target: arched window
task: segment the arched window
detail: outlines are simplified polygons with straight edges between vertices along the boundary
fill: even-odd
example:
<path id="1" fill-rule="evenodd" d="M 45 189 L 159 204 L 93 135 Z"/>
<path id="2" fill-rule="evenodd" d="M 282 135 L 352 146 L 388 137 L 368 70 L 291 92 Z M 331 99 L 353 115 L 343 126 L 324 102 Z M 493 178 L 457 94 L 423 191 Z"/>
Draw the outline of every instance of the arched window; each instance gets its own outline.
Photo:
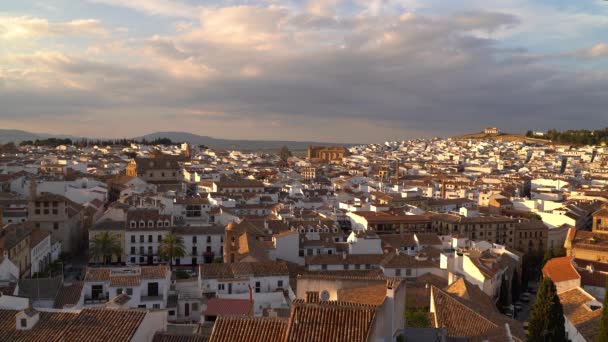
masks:
<path id="1" fill-rule="evenodd" d="M 145 226 L 145 221 L 141 220 L 139 223 L 139 227 L 142 228 L 146 227 Z"/>

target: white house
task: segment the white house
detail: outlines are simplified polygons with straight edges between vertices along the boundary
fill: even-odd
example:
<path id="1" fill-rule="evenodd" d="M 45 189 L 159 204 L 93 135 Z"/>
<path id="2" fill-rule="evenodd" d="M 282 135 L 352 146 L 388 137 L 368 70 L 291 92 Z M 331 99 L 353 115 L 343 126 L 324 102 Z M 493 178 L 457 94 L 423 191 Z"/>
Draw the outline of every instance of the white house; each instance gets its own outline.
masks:
<path id="1" fill-rule="evenodd" d="M 156 266 L 142 266 L 91 268 L 87 269 L 83 287 L 85 307 L 105 305 L 111 299 L 119 295 L 124 294 L 128 296 L 125 307 L 157 309 L 166 308 L 168 299 L 168 295 L 171 283 L 171 272 L 168 266 L 164 265 Z"/>

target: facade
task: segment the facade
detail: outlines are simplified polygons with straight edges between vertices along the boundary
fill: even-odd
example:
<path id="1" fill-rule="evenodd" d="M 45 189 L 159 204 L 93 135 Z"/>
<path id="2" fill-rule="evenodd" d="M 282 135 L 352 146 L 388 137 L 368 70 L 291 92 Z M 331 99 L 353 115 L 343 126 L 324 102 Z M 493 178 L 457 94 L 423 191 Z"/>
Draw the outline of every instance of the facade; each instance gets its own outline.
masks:
<path id="1" fill-rule="evenodd" d="M 22 224 L 14 224 L 6 225 L 0 229 L 0 255 L 4 258 L 6 258 L 12 262 L 18 269 L 20 277 L 23 277 L 30 274 L 31 262 L 31 253 L 30 244 L 32 227 L 28 224 L 20 223 Z"/>
<path id="2" fill-rule="evenodd" d="M 335 161 L 341 161 L 345 157 L 349 155 L 348 151 L 345 147 L 337 146 L 319 146 L 309 145 L 307 151 L 307 158 L 312 161 L 330 162 Z"/>
<path id="3" fill-rule="evenodd" d="M 84 208 L 80 205 L 71 201 L 64 196 L 46 193 L 43 193 L 30 200 L 28 210 L 28 221 L 31 221 L 39 228 L 50 233 L 53 240 L 61 241 L 62 247 L 62 251 L 69 253 L 75 253 L 82 247 L 87 238 L 85 234 L 84 221 Z"/>
<path id="4" fill-rule="evenodd" d="M 113 267 L 95 268 L 91 268 L 87 269 L 83 287 L 84 303 L 85 307 L 105 306 L 109 301 L 118 296 L 123 295 L 122 301 L 121 307 L 134 308 L 161 309 L 166 308 L 168 299 L 171 282 L 171 272 L 168 266 L 164 265 L 156 266 Z"/>

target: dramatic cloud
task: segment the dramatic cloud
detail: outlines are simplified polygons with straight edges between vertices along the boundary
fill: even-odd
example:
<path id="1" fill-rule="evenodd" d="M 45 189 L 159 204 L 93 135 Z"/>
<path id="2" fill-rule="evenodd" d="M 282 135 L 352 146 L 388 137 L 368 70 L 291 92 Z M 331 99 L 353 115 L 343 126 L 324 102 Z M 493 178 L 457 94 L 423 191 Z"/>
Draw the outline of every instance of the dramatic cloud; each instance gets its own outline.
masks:
<path id="1" fill-rule="evenodd" d="M 101 37 L 80 50 L 54 45 L 28 51 L 0 54 L 0 124 L 24 128 L 37 123 L 68 133 L 89 132 L 114 136 L 136 135 L 155 130 L 183 130 L 223 137 L 341 141 L 378 141 L 422 136 L 454 134 L 480 130 L 484 126 L 498 126 L 507 131 L 606 125 L 604 110 L 608 104 L 608 74 L 573 64 L 578 60 L 608 56 L 606 44 L 598 44 L 590 48 L 566 47 L 556 54 L 532 53 L 527 46 L 501 42 L 529 25 L 525 17 L 511 12 L 468 10 L 442 15 L 404 9 L 402 2 L 387 0 L 359 3 L 352 13 L 339 11 L 346 3 L 342 1 L 308 1 L 300 9 L 286 6 L 284 2 L 267 2 L 263 5 L 208 6 L 199 8 L 173 1 L 133 1 L 95 0 L 107 4 L 125 6 L 150 15 L 185 18 L 172 23 L 171 30 L 142 37 Z M 23 32 L 36 35 L 65 35 L 81 32 L 96 36 L 102 24 L 79 20 L 63 23 L 27 24 L 32 18 L 22 18 L 20 26 L 0 21 L 0 36 L 15 40 Z M 89 27 L 80 31 L 69 25 Z M 62 126 L 52 120 L 64 118 Z"/>

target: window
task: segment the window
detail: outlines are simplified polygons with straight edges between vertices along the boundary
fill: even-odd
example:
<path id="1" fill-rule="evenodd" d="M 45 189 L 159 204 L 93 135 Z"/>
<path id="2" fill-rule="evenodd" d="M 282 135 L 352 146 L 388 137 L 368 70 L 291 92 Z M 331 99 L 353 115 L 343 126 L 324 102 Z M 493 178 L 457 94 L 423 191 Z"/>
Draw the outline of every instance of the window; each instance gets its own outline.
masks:
<path id="1" fill-rule="evenodd" d="M 144 228 L 145 227 L 145 223 L 142 219 L 142 221 L 140 221 L 139 226 L 140 228 Z"/>
<path id="2" fill-rule="evenodd" d="M 131 248 L 131 254 L 135 254 L 136 253 L 136 249 L 133 245 Z"/>
<path id="3" fill-rule="evenodd" d="M 153 242 L 153 238 L 152 235 L 148 235 L 148 242 L 151 243 Z"/>
<path id="4" fill-rule="evenodd" d="M 255 283 L 255 291 L 256 293 L 260 293 L 261 289 L 261 284 L 259 281 Z"/>
<path id="5" fill-rule="evenodd" d="M 136 258 L 135 257 L 131 257 L 130 260 L 131 263 L 136 263 Z"/>
<path id="6" fill-rule="evenodd" d="M 144 247 L 142 246 L 140 246 L 139 251 L 140 253 L 138 254 L 143 255 L 144 253 Z"/>
<path id="7" fill-rule="evenodd" d="M 175 315 L 175 311 L 173 310 L 169 310 L 168 313 L 169 316 L 174 316 Z"/>
<path id="8" fill-rule="evenodd" d="M 54 224 L 53 222 L 53 228 L 54 230 L 58 230 L 59 228 L 59 223 L 55 222 Z"/>
<path id="9" fill-rule="evenodd" d="M 192 311 L 198 311 L 199 309 L 199 304 L 197 303 L 193 303 L 191 304 L 192 308 Z"/>
<path id="10" fill-rule="evenodd" d="M 304 250 L 300 249 L 299 251 L 299 255 L 300 257 L 304 257 Z"/>
<path id="11" fill-rule="evenodd" d="M 56 209 L 52 209 L 52 214 L 54 215 L 58 215 L 58 210 Z"/>
<path id="12" fill-rule="evenodd" d="M 162 235 L 158 235 L 157 240 L 159 242 L 163 241 L 162 240 Z"/>
<path id="13" fill-rule="evenodd" d="M 358 264 L 355 264 L 355 270 L 360 270 L 360 266 L 362 265 Z"/>
<path id="14" fill-rule="evenodd" d="M 160 304 L 153 304 L 153 309 L 160 309 Z"/>
<path id="15" fill-rule="evenodd" d="M 136 228 L 136 222 L 135 221 L 131 221 L 130 223 L 130 227 L 132 228 Z"/>
<path id="16" fill-rule="evenodd" d="M 211 243 L 211 236 L 207 236 L 206 238 L 206 242 L 209 243 Z"/>
<path id="17" fill-rule="evenodd" d="M 145 308 L 143 309 L 147 308 L 145 304 L 141 304 L 143 305 L 138 305 L 138 308 Z"/>
<path id="18" fill-rule="evenodd" d="M 344 264 L 343 267 L 344 270 L 348 270 L 349 269 L 349 265 L 348 264 Z"/>
<path id="19" fill-rule="evenodd" d="M 192 243 L 197 243 L 197 236 L 192 236 Z"/>
<path id="20" fill-rule="evenodd" d="M 133 295 L 133 289 L 131 288 L 126 288 L 126 294 L 129 295 Z"/>
<path id="21" fill-rule="evenodd" d="M 103 286 L 101 285 L 94 285 L 91 287 L 92 291 L 92 299 L 103 299 L 104 295 L 103 294 Z"/>
<path id="22" fill-rule="evenodd" d="M 194 246 L 192 248 L 192 255 L 197 255 L 197 248 L 198 247 Z"/>
<path id="23" fill-rule="evenodd" d="M 135 243 L 135 235 L 131 235 L 131 243 Z"/>
<path id="24" fill-rule="evenodd" d="M 412 274 L 412 270 L 410 269 L 406 269 L 406 276 L 411 276 Z"/>
<path id="25" fill-rule="evenodd" d="M 152 255 L 153 253 L 153 248 L 152 246 L 148 246 L 148 255 Z"/>
<path id="26" fill-rule="evenodd" d="M 22 328 L 28 327 L 27 326 L 27 319 L 23 318 L 20 319 L 20 324 Z"/>
<path id="27" fill-rule="evenodd" d="M 283 286 L 283 280 L 278 280 L 277 283 L 277 287 L 282 288 Z"/>
<path id="28" fill-rule="evenodd" d="M 117 288 L 116 293 L 118 295 L 122 294 L 123 290 L 122 288 Z"/>
<path id="29" fill-rule="evenodd" d="M 157 282 L 150 282 L 149 284 L 148 282 L 147 290 L 148 296 L 158 296 L 159 294 L 159 287 Z"/>
<path id="30" fill-rule="evenodd" d="M 144 235 L 140 235 L 139 237 L 139 241 L 140 243 L 144 243 Z"/>
<path id="31" fill-rule="evenodd" d="M 395 276 L 400 277 L 401 275 L 401 269 L 396 269 L 395 272 Z"/>
<path id="32" fill-rule="evenodd" d="M 218 284 L 218 290 L 222 290 L 221 291 L 225 290 L 225 284 Z"/>
<path id="33" fill-rule="evenodd" d="M 321 266 L 322 270 L 327 270 L 327 265 L 326 264 L 322 264 Z"/>

